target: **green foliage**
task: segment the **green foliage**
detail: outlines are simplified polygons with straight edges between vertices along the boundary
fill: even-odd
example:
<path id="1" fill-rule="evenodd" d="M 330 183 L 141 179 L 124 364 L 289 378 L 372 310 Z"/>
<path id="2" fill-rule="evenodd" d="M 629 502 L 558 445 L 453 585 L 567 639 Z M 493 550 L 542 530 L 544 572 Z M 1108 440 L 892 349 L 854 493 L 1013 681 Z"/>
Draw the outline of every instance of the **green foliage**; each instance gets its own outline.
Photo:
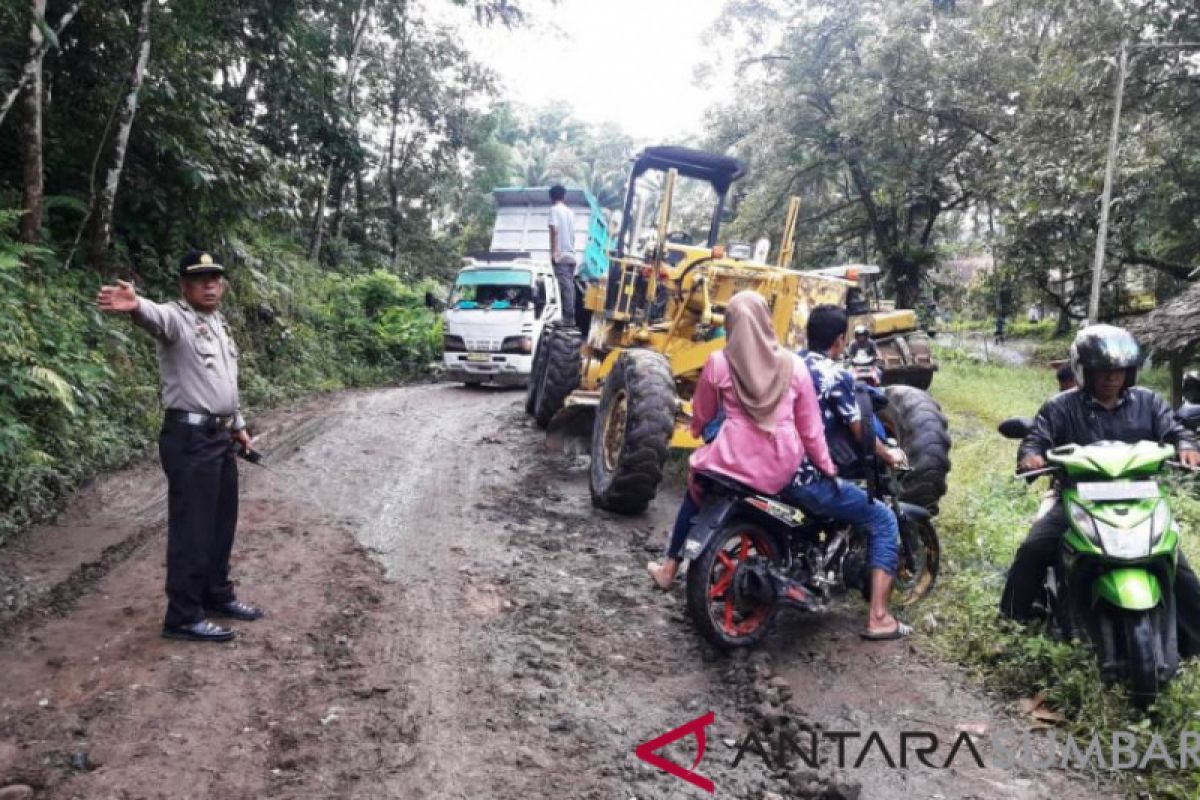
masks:
<path id="1" fill-rule="evenodd" d="M 1013 478 L 1016 446 L 996 433 L 998 422 L 1009 416 L 1034 414 L 1041 402 L 1056 390 L 1050 370 L 983 365 L 959 358 L 945 358 L 933 390 L 950 417 L 954 441 L 952 480 L 937 523 L 943 547 L 943 580 L 922 611 L 932 613 L 937 622 L 932 646 L 946 657 L 963 663 L 990 687 L 1017 699 L 1044 692 L 1049 702 L 1064 714 L 1069 732 L 1088 737 L 1093 731 L 1106 738 L 1115 730 L 1131 730 L 1145 741 L 1156 732 L 1167 741 L 1176 741 L 1181 730 L 1200 730 L 1200 664 L 1192 659 L 1158 702 L 1152 716 L 1144 718 L 1128 704 L 1121 687 L 1103 688 L 1093 654 L 1084 647 L 1055 641 L 1044 633 L 1032 633 L 998 619 L 999 594 L 1012 556 L 1027 532 L 1040 498 L 1041 485 L 1030 488 Z M 1131 793 L 1144 792 L 1156 797 L 1193 797 L 1200 788 L 1200 774 L 1159 770 L 1124 777 Z M 1186 532 L 1200 530 L 1200 496 L 1194 484 L 1177 486 L 1172 505 L 1185 533 L 1183 547 L 1193 561 L 1200 556 L 1200 548 Z M 1151 372 L 1149 384 L 1157 383 L 1161 376 Z"/>
<path id="2" fill-rule="evenodd" d="M 57 271 L 48 251 L 18 244 L 12 241 L 19 212 L 3 211 L 0 217 L 0 422 L 0 538 L 54 510 L 68 490 L 99 466 L 112 465 L 127 459 L 145 436 L 147 407 L 154 402 L 154 381 L 134 380 L 136 373 L 154 369 L 147 352 L 126 352 L 127 335 L 111 328 L 90 305 L 97 284 L 92 276 Z M 41 273 L 41 280 L 31 278 L 29 272 Z"/>

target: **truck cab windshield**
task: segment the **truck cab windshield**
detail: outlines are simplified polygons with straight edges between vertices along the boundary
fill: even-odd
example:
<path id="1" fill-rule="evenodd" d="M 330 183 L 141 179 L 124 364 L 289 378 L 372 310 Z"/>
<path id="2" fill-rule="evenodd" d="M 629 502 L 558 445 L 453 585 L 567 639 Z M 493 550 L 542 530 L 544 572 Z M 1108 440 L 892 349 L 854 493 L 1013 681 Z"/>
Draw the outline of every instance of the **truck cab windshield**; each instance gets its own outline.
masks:
<path id="1" fill-rule="evenodd" d="M 451 298 L 451 307 L 458 309 L 484 308 L 493 310 L 516 309 L 525 309 L 532 306 L 535 298 L 531 282 L 531 275 L 527 272 L 495 270 L 496 275 L 488 275 L 486 271 L 460 274 Z"/>

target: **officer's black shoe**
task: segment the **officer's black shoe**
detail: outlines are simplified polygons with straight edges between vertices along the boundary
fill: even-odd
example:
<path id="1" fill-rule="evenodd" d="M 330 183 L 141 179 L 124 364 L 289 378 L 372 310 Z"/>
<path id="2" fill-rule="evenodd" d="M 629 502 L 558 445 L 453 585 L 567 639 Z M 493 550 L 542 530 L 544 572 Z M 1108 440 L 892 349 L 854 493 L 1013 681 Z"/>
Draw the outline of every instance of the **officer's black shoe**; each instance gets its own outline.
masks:
<path id="1" fill-rule="evenodd" d="M 255 621 L 264 617 L 266 613 L 261 609 L 244 602 L 235 600 L 221 604 L 204 607 L 211 616 L 229 618 L 245 621 Z"/>
<path id="2" fill-rule="evenodd" d="M 204 619 L 194 623 L 184 625 L 164 626 L 162 633 L 163 638 L 191 641 L 216 642 L 225 642 L 233 639 L 235 635 L 233 631 Z"/>

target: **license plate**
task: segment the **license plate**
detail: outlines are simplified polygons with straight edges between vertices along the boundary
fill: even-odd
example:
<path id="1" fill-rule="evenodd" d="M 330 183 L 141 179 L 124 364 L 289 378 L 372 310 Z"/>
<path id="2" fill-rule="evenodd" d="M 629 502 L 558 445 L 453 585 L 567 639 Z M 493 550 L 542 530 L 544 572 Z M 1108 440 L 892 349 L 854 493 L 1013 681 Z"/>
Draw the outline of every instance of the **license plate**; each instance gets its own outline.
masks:
<path id="1" fill-rule="evenodd" d="M 491 356 L 485 353 L 471 353 L 467 355 L 467 361 L 472 362 L 490 362 Z"/>
<path id="2" fill-rule="evenodd" d="M 1155 481 L 1111 481 L 1109 482 L 1086 482 L 1077 484 L 1077 489 L 1081 498 L 1088 501 L 1125 501 L 1155 499 L 1160 497 L 1160 489 Z"/>

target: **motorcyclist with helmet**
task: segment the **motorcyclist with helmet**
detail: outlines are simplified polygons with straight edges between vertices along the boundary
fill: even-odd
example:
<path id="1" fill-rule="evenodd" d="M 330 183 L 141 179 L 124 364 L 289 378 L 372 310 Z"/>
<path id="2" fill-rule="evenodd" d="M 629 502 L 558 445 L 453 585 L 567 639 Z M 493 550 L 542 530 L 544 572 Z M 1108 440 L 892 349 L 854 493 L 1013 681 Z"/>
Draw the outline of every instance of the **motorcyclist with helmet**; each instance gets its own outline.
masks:
<path id="1" fill-rule="evenodd" d="M 860 324 L 855 327 L 853 340 L 848 347 L 848 357 L 853 362 L 860 353 L 866 353 L 873 362 L 878 356 L 876 346 L 870 335 L 870 331 L 866 325 Z"/>
<path id="2" fill-rule="evenodd" d="M 1125 329 L 1108 325 L 1091 325 L 1079 331 L 1070 351 L 1070 362 L 1078 387 L 1052 397 L 1041 408 L 1030 431 L 1018 450 L 1018 467 L 1022 472 L 1045 468 L 1047 451 L 1068 444 L 1088 445 L 1103 441 L 1135 442 L 1147 440 L 1176 446 L 1180 463 L 1191 469 L 1200 468 L 1200 449 L 1193 435 L 1177 422 L 1168 403 L 1148 388 L 1134 386 L 1142 356 L 1135 338 Z M 1001 614 L 1021 622 L 1030 619 L 1047 570 L 1056 560 L 1061 538 L 1069 526 L 1060 500 L 1048 512 L 1038 517 L 1014 558 L 1001 599 Z M 1200 653 L 1200 581 L 1180 552 L 1175 589 L 1182 655 Z"/>

